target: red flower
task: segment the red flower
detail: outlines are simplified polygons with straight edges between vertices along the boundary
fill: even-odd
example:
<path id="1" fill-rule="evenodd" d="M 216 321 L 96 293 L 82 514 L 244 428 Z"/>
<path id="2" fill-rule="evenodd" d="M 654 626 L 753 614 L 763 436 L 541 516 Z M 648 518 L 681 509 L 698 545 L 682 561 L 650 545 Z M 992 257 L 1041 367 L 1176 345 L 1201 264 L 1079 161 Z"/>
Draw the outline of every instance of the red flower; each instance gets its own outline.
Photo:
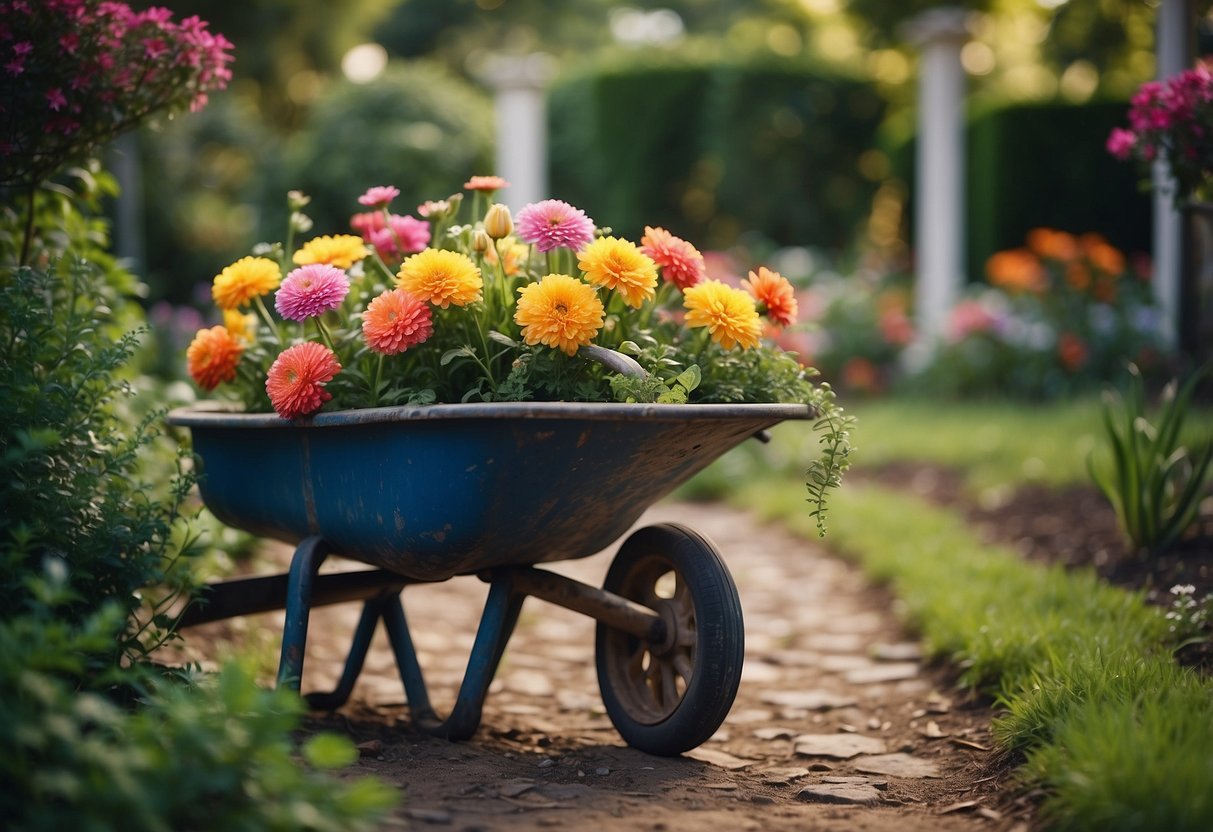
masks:
<path id="1" fill-rule="evenodd" d="M 304 342 L 284 350 L 273 363 L 268 372 L 266 382 L 266 390 L 274 408 L 282 418 L 290 419 L 314 412 L 333 396 L 324 389 L 324 384 L 331 380 L 341 368 L 336 356 L 326 346 L 313 342 Z"/>

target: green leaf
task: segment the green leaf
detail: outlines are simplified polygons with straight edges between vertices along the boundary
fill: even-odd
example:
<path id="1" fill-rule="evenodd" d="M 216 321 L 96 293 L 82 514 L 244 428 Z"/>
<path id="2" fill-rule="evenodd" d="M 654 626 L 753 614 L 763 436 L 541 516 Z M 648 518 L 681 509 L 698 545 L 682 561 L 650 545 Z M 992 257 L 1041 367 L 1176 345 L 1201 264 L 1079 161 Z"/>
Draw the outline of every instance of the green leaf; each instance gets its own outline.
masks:
<path id="1" fill-rule="evenodd" d="M 488 338 L 493 341 L 509 347 L 517 348 L 521 346 L 517 341 L 501 332 L 494 330 L 490 330 L 488 333 Z"/>
<path id="2" fill-rule="evenodd" d="M 358 759 L 358 750 L 348 738 L 329 733 L 322 733 L 311 738 L 302 745 L 301 752 L 308 763 L 314 767 L 322 769 L 333 769 L 342 768 L 351 764 Z"/>
<path id="3" fill-rule="evenodd" d="M 473 357 L 475 354 L 471 347 L 467 345 L 451 349 L 443 353 L 440 359 L 440 365 L 445 366 L 458 357 Z"/>

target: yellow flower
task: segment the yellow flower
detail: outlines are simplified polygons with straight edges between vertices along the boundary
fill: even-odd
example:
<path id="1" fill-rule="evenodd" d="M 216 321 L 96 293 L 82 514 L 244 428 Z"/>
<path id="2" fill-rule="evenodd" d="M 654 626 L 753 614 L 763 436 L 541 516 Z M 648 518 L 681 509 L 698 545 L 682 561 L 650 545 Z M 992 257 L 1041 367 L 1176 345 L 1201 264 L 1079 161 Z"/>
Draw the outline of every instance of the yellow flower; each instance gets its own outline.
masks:
<path id="1" fill-rule="evenodd" d="M 629 306 L 636 308 L 654 297 L 657 280 L 657 269 L 653 260 L 644 254 L 631 242 L 613 237 L 603 237 L 595 240 L 579 252 L 579 266 L 591 284 L 605 286 L 618 292 Z"/>
<path id="2" fill-rule="evenodd" d="M 688 311 L 685 320 L 689 327 L 707 327 L 711 337 L 726 350 L 738 345 L 745 349 L 758 346 L 761 333 L 760 321 L 753 298 L 745 292 L 715 280 L 708 280 L 684 290 L 684 301 Z"/>
<path id="3" fill-rule="evenodd" d="M 345 270 L 368 255 L 367 246 L 361 237 L 353 235 L 327 235 L 311 239 L 293 254 L 293 262 L 297 265 L 324 264 Z"/>
<path id="4" fill-rule="evenodd" d="M 223 269 L 221 273 L 214 278 L 212 289 L 212 296 L 218 306 L 223 310 L 234 309 L 248 305 L 251 301 L 272 291 L 278 287 L 281 279 L 281 273 L 278 264 L 270 259 L 250 256 L 241 259 Z"/>
<path id="5" fill-rule="evenodd" d="M 514 319 L 522 328 L 521 335 L 529 345 L 542 344 L 563 350 L 568 355 L 574 355 L 580 346 L 590 343 L 603 324 L 604 308 L 595 291 L 588 285 L 568 275 L 549 274 L 536 283 L 521 287 Z"/>
<path id="6" fill-rule="evenodd" d="M 255 340 L 257 315 L 249 313 L 243 313 L 236 309 L 223 309 L 223 326 L 235 337 L 245 342 L 251 342 Z"/>
<path id="7" fill-rule="evenodd" d="M 458 252 L 429 248 L 408 258 L 403 262 L 397 276 L 398 287 L 437 306 L 446 308 L 450 305 L 466 306 L 481 299 L 483 282 L 479 269 L 466 255 Z"/>

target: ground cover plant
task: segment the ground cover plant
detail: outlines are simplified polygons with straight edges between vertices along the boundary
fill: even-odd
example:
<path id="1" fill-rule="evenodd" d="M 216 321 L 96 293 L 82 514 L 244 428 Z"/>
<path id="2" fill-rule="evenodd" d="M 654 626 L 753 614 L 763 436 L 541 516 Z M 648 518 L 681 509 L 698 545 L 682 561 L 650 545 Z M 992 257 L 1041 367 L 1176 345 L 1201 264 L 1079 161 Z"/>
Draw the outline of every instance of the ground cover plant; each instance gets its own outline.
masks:
<path id="1" fill-rule="evenodd" d="M 857 408 L 857 474 L 838 495 L 828 544 L 860 562 L 873 575 L 891 585 L 932 649 L 961 668 L 963 682 L 994 698 L 1005 711 L 994 730 L 1023 790 L 1039 787 L 1046 796 L 1040 811 L 1047 825 L 1069 829 L 1207 828 L 1213 818 L 1208 786 L 1213 776 L 1210 694 L 1213 686 L 1191 639 L 1208 644 L 1199 605 L 1181 585 L 1178 596 L 1168 591 L 1184 575 L 1195 575 L 1210 559 L 1199 533 L 1182 557 L 1141 560 L 1120 549 L 1112 508 L 1104 505 L 1101 545 L 1113 560 L 1126 558 L 1132 569 L 1103 564 L 1100 573 L 1129 583 L 1128 589 L 1112 587 L 1092 569 L 1092 549 L 1067 562 L 1068 552 L 1045 553 L 1050 541 L 1035 540 L 1035 557 L 1050 558 L 1048 565 L 1024 558 L 1028 530 L 1007 527 L 996 512 L 980 509 L 981 499 L 1009 508 L 1026 481 L 1046 497 L 1031 501 L 1031 512 L 1085 528 L 1079 516 L 1090 503 L 1065 507 L 1075 487 L 1093 493 L 1084 465 L 1101 432 L 1099 403 L 1093 399 L 1043 407 L 989 402 L 941 407 L 930 403 L 887 400 L 861 403 Z M 732 492 L 732 499 L 803 530 L 801 496 L 788 489 L 789 479 L 747 477 L 745 454 L 722 459 L 715 475 L 751 484 Z M 784 447 L 807 441 L 803 433 L 782 426 L 770 447 L 750 450 L 767 472 L 794 459 Z M 1208 409 L 1196 409 L 1183 434 L 1208 437 L 1213 426 Z M 944 506 L 939 491 L 921 487 L 949 470 L 957 472 Z"/>

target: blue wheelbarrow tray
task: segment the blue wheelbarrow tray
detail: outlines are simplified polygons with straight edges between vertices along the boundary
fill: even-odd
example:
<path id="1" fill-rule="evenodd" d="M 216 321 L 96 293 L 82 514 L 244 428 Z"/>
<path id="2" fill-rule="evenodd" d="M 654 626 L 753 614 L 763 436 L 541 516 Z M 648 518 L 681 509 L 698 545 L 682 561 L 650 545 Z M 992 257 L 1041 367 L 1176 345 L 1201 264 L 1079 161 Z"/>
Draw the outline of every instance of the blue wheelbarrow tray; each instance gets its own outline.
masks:
<path id="1" fill-rule="evenodd" d="M 723 679 L 694 665 L 710 650 L 740 653 L 740 609 L 732 582 L 712 544 L 688 529 L 672 525 L 638 539 L 614 580 L 627 593 L 589 587 L 533 565 L 594 555 L 622 536 L 650 506 L 735 446 L 781 421 L 811 419 L 814 409 L 805 404 L 722 404 L 664 405 L 549 402 L 448 404 L 339 411 L 288 422 L 273 414 L 246 414 L 196 408 L 172 411 L 168 423 L 190 428 L 204 503 L 220 521 L 244 531 L 298 545 L 289 575 L 225 582 L 212 588 L 207 605 L 187 611 L 182 625 L 274 608 L 287 609 L 279 682 L 297 686 L 301 675 L 308 614 L 312 606 L 360 598 L 366 604 L 339 690 L 308 698 L 315 707 L 336 707 L 348 698 L 378 620 L 385 621 L 415 721 L 422 730 L 459 739 L 476 731 L 483 700 L 524 598 L 530 594 L 594 616 L 599 622 L 599 677 L 610 716 L 630 744 L 661 754 L 680 753 L 704 741 L 724 717 L 735 695 L 741 655 Z M 405 584 L 441 581 L 462 574 L 478 574 L 492 585 L 455 712 L 441 721 L 430 708 L 399 597 Z M 637 651 L 680 656 L 672 682 L 628 676 Z M 711 649 L 701 629 L 709 624 L 701 595 L 725 592 L 726 643 Z M 317 576 L 318 565 L 331 553 L 378 567 L 371 572 Z M 686 591 L 681 607 L 643 585 L 672 570 Z M 695 704 L 693 674 L 715 687 L 732 685 L 725 703 Z M 626 689 L 612 714 L 607 687 Z M 689 652 L 669 643 L 672 639 L 694 642 Z M 619 723 L 636 719 L 640 728 L 630 732 Z M 685 716 L 689 710 L 708 711 L 707 719 Z M 658 550 L 690 551 L 672 558 Z"/>

